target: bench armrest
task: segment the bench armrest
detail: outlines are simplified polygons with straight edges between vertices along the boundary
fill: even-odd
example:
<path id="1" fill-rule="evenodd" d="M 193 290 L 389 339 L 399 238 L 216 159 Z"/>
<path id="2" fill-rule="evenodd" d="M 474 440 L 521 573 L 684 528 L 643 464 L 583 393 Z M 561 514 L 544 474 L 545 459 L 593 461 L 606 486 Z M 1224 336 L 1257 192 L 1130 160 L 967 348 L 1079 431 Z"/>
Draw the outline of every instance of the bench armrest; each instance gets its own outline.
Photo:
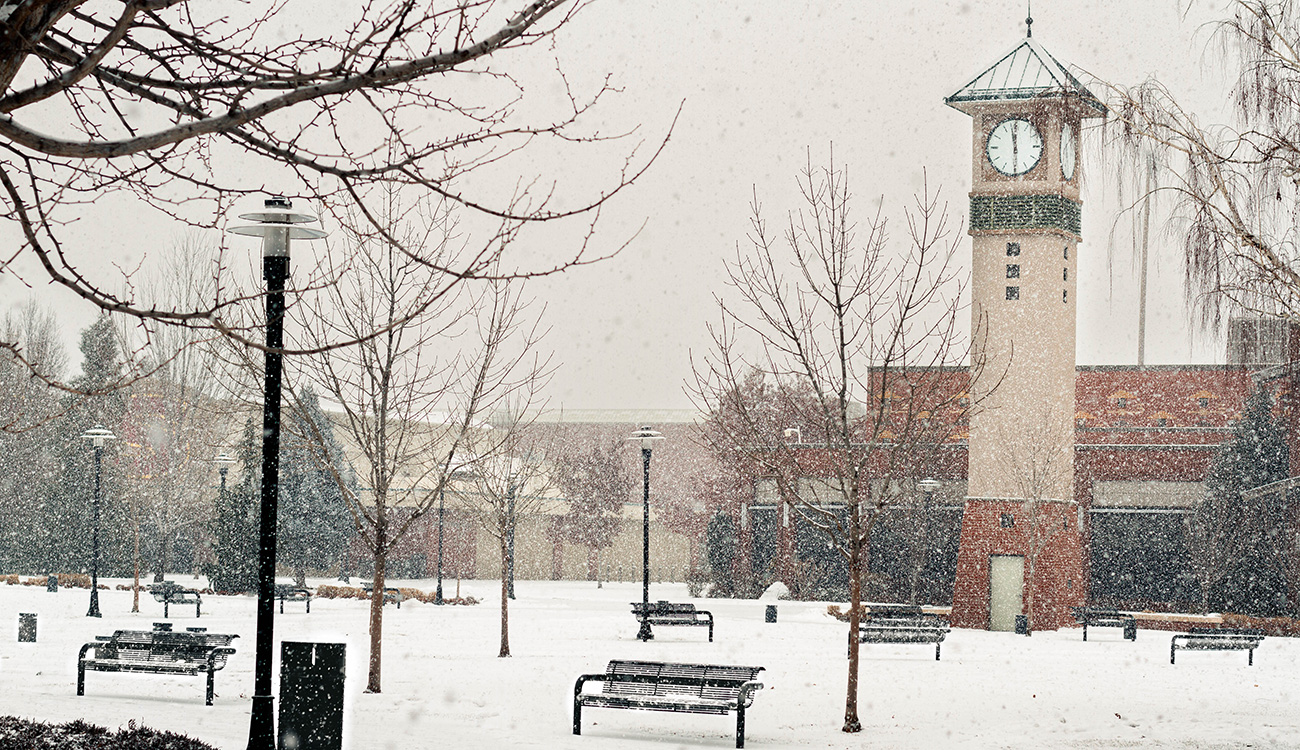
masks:
<path id="1" fill-rule="evenodd" d="M 80 648 L 77 659 L 79 663 L 84 660 L 87 653 L 90 649 L 99 647 L 104 645 L 103 641 L 87 642 Z M 107 638 L 105 637 L 97 636 L 97 638 Z"/>
<path id="2" fill-rule="evenodd" d="M 574 689 L 575 700 L 582 692 L 582 687 L 586 682 L 597 681 L 605 681 L 610 675 L 602 674 L 585 674 L 578 677 Z"/>
<path id="3" fill-rule="evenodd" d="M 746 708 L 752 705 L 757 692 L 765 688 L 765 684 L 759 681 L 747 681 L 741 686 L 737 701 L 738 706 L 742 706 Z"/>

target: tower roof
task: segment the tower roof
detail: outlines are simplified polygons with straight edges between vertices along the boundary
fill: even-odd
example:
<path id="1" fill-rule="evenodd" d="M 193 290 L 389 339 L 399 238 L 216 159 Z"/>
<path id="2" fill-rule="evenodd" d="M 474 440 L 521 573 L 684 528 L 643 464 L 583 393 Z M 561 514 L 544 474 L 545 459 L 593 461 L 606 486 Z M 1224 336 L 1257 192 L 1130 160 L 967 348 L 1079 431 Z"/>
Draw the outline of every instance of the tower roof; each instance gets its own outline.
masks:
<path id="1" fill-rule="evenodd" d="M 1062 97 L 1074 99 L 1083 106 L 1083 117 L 1105 116 L 1107 108 L 1061 63 L 1031 38 L 1026 38 L 1014 48 L 952 95 L 945 98 L 945 103 L 966 112 L 965 103 L 1020 100 Z"/>

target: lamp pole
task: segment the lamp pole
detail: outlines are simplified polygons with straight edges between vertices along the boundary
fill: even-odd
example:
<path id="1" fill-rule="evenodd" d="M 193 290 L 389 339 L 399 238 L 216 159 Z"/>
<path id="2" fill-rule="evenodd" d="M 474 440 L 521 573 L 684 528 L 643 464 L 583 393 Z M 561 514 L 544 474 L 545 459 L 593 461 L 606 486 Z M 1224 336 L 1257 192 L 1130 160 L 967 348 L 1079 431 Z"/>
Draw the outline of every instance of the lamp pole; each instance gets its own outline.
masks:
<path id="1" fill-rule="evenodd" d="M 93 510 L 91 585 L 90 599 L 87 617 L 102 617 L 99 604 L 97 571 L 98 573 L 102 461 L 102 453 L 105 442 L 116 437 L 111 431 L 98 424 L 80 436 L 92 441 L 95 467 L 95 484 L 92 504 Z"/>
<path id="2" fill-rule="evenodd" d="M 661 434 L 647 426 L 643 426 L 627 439 L 638 443 L 641 449 L 643 466 L 643 600 L 643 614 L 637 638 L 643 642 L 653 639 L 649 618 L 649 507 L 649 472 L 653 442 L 663 439 Z"/>
<path id="3" fill-rule="evenodd" d="M 435 605 L 444 605 L 443 594 L 443 555 L 444 533 L 444 512 L 446 480 L 444 480 L 440 493 L 438 511 L 438 543 L 437 566 L 437 585 L 435 595 Z"/>
<path id="4" fill-rule="evenodd" d="M 258 568 L 258 591 L 255 675 L 248 750 L 275 750 L 276 742 L 271 688 L 273 668 L 274 590 L 280 442 L 280 414 L 285 284 L 289 271 L 290 239 L 316 239 L 326 236 L 322 231 L 296 225 L 316 221 L 313 215 L 293 212 L 288 198 L 276 196 L 265 200 L 263 211 L 239 215 L 241 219 L 257 223 L 229 228 L 232 233 L 263 238 L 263 276 L 267 286 L 261 498 Z"/>

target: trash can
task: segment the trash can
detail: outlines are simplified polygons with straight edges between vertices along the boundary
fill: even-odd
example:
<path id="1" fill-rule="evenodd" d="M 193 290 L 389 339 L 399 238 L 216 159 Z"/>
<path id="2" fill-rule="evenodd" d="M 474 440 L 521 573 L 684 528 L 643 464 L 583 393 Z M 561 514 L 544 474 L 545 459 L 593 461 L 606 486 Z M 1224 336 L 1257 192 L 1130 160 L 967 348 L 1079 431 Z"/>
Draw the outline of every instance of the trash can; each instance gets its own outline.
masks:
<path id="1" fill-rule="evenodd" d="M 58 589 L 58 576 L 52 574 L 47 576 L 47 582 L 46 584 L 47 592 L 52 593 L 57 593 Z"/>
<path id="2" fill-rule="evenodd" d="M 346 644 L 340 643 L 284 642 L 281 649 L 281 669 L 277 740 L 277 750 L 340 750 L 342 743 L 343 706 Z"/>
<path id="3" fill-rule="evenodd" d="M 773 623 L 777 622 L 777 605 L 766 605 L 765 612 L 765 622 L 769 623 Z"/>
<path id="4" fill-rule="evenodd" d="M 1029 635 L 1029 627 L 1027 615 L 1015 615 L 1015 634 L 1022 635 Z"/>
<path id="5" fill-rule="evenodd" d="M 19 613 L 19 619 L 18 642 L 35 642 L 37 639 L 37 614 L 33 613 Z"/>

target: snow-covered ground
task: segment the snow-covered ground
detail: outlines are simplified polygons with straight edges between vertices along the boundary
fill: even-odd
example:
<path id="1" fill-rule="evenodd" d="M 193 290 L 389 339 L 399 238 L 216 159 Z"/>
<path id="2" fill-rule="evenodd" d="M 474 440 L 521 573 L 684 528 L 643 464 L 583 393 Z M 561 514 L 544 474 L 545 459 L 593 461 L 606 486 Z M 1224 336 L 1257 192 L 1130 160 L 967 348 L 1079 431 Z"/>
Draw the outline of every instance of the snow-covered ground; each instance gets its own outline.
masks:
<path id="1" fill-rule="evenodd" d="M 734 717 L 585 709 L 582 736 L 571 735 L 571 697 L 575 678 L 619 658 L 762 666 L 766 685 L 746 718 L 749 748 L 1300 748 L 1300 640 L 1268 637 L 1248 667 L 1245 652 L 1179 652 L 1178 665 L 1169 665 L 1169 633 L 1141 630 L 1135 643 L 1123 641 L 1117 628 L 1097 629 L 1084 644 L 1078 628 L 1024 636 L 954 629 L 936 663 L 929 645 L 864 645 L 860 710 L 864 731 L 855 737 L 840 733 L 846 676 L 845 625 L 825 615 L 825 603 L 780 602 L 778 623 L 764 623 L 764 601 L 698 600 L 717 620 L 715 642 L 709 644 L 705 628 L 656 628 L 656 640 L 641 644 L 627 603 L 641 598 L 637 585 L 519 581 L 511 612 L 511 659 L 498 659 L 498 581 L 463 582 L 461 591 L 486 600 L 476 607 L 438 607 L 411 601 L 385 610 L 383 693 L 365 695 L 366 603 L 358 600 L 314 600 L 311 615 L 293 603 L 276 620 L 276 639 L 347 643 L 348 668 L 344 731 L 348 748 L 571 748 L 575 750 L 624 750 L 663 747 L 734 747 Z M 130 614 L 129 592 L 101 591 L 102 621 L 85 617 L 88 591 L 0 585 L 0 618 L 11 625 L 0 640 L 0 713 L 60 722 L 78 718 L 115 728 L 133 719 L 148 726 L 182 732 L 228 750 L 245 748 L 253 680 L 255 601 L 248 597 L 204 597 L 204 616 L 195 622 L 192 607 L 172 607 L 174 628 L 196 625 L 239 634 L 238 651 L 217 678 L 215 706 L 204 707 L 202 678 L 88 672 L 85 697 L 75 696 L 76 657 L 80 644 L 119 628 L 146 629 L 161 618 L 162 606 L 146 595 L 139 614 Z M 19 612 L 38 614 L 38 642 L 17 643 Z M 684 585 L 654 584 L 651 599 L 688 600 Z M 432 581 L 400 582 L 431 591 Z"/>

